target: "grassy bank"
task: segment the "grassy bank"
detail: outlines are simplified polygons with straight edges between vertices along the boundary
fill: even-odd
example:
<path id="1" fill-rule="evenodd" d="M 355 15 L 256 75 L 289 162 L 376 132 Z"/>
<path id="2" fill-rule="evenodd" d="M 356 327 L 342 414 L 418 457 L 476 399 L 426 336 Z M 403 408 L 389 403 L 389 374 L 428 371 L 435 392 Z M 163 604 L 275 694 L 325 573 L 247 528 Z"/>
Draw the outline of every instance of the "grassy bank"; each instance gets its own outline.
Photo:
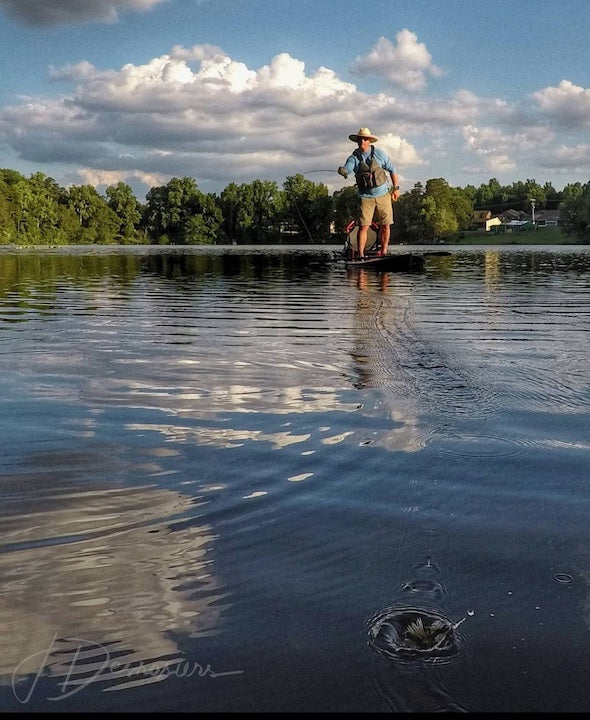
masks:
<path id="1" fill-rule="evenodd" d="M 554 227 L 545 227 L 540 229 L 497 233 L 480 231 L 466 231 L 459 236 L 450 240 L 448 244 L 485 245 L 567 245 L 576 244 L 574 236 L 568 236 L 563 233 L 561 229 Z"/>

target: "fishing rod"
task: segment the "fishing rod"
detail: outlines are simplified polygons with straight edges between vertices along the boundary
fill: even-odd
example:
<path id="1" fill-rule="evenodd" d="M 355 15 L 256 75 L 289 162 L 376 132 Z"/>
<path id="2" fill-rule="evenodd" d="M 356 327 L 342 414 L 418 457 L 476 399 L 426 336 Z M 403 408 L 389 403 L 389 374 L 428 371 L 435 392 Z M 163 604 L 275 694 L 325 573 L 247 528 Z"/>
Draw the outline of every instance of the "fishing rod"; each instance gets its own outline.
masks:
<path id="1" fill-rule="evenodd" d="M 301 173 L 302 175 L 320 172 L 338 172 L 337 170 L 329 169 L 318 169 L 316 170 L 312 170 Z"/>

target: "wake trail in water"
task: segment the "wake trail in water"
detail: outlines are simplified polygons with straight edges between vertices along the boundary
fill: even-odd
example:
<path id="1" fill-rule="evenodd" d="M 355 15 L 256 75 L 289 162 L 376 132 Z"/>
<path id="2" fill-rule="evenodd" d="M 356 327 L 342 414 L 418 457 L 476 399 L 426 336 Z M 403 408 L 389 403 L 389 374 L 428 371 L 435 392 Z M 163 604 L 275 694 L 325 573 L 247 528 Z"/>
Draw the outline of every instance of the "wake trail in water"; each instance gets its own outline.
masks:
<path id="1" fill-rule="evenodd" d="M 460 349 L 452 349 L 449 344 L 420 328 L 410 297 L 406 297 L 404 304 L 400 305 L 400 297 L 380 297 L 375 303 L 371 312 L 363 315 L 363 335 L 369 340 L 371 351 L 372 370 L 371 385 L 380 388 L 385 388 L 395 401 L 415 404 L 417 412 L 442 418 L 445 424 L 452 424 L 453 420 L 468 418 L 479 421 L 493 419 L 498 413 L 498 395 L 494 387 L 483 379 L 483 368 L 475 366 L 465 354 L 461 358 Z"/>

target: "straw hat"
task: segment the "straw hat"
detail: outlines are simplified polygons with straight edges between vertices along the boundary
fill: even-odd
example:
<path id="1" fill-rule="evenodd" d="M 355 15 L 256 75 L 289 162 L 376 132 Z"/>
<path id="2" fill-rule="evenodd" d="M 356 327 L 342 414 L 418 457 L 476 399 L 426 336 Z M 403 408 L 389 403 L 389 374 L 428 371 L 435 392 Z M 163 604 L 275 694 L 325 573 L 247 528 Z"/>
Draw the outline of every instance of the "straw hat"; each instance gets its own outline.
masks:
<path id="1" fill-rule="evenodd" d="M 353 134 L 349 135 L 349 139 L 354 142 L 358 142 L 359 138 L 368 138 L 371 143 L 377 142 L 378 138 L 371 134 L 370 128 L 363 127 L 365 128 L 360 128 L 357 134 Z"/>

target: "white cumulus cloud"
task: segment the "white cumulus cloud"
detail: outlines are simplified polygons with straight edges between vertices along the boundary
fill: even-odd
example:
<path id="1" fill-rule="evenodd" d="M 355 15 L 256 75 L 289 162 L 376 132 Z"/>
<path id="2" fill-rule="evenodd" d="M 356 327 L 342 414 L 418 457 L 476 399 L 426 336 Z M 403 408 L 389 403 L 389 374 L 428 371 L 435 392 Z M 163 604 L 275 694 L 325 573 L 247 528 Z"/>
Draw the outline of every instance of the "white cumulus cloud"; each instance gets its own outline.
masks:
<path id="1" fill-rule="evenodd" d="M 373 75 L 381 78 L 388 85 L 401 88 L 407 91 L 414 92 L 424 89 L 426 84 L 427 74 L 436 77 L 443 75 L 443 71 L 433 63 L 431 56 L 423 42 L 419 43 L 416 34 L 406 28 L 396 34 L 396 46 L 386 37 L 380 37 L 371 51 L 366 55 L 357 57 L 351 68 L 351 72 L 364 76 Z"/>
<path id="2" fill-rule="evenodd" d="M 446 174 L 449 162 L 474 174 L 490 173 L 485 179 L 502 172 L 534 177 L 529 167 L 544 168 L 551 164 L 590 170 L 586 140 L 588 111 L 579 116 L 571 109 L 587 101 L 588 91 L 567 83 L 535 93 L 535 102 L 510 103 L 500 98 L 485 98 L 465 89 L 450 96 L 430 97 L 416 93 L 364 92 L 326 66 L 308 69 L 302 60 L 280 52 L 259 68 L 251 68 L 212 44 L 190 47 L 174 46 L 170 52 L 136 64 L 128 63 L 117 69 L 97 67 L 86 60 L 50 70 L 50 78 L 67 86 L 60 95 L 21 97 L 17 103 L 0 107 L 0 146 L 5 157 L 13 156 L 55 177 L 54 169 L 62 166 L 70 179 L 76 170 L 83 182 L 106 184 L 130 178 L 161 185 L 171 177 L 193 176 L 202 190 L 219 192 L 231 182 L 246 183 L 256 179 L 275 180 L 280 186 L 289 175 L 311 172 L 310 179 L 327 184 L 331 192 L 344 184 L 336 170 L 355 147 L 347 137 L 364 125 L 376 133 L 402 178 L 415 178 L 417 168 L 428 177 L 447 177 L 451 183 L 459 182 Z M 568 118 L 570 135 L 556 132 L 557 118 Z M 424 69 L 431 68 L 430 60 L 416 51 Z"/>
<path id="3" fill-rule="evenodd" d="M 569 126 L 582 124 L 586 126 L 590 125 L 590 89 L 578 86 L 567 80 L 562 80 L 557 87 L 548 87 L 533 93 L 532 97 L 545 114 L 560 125 Z"/>

